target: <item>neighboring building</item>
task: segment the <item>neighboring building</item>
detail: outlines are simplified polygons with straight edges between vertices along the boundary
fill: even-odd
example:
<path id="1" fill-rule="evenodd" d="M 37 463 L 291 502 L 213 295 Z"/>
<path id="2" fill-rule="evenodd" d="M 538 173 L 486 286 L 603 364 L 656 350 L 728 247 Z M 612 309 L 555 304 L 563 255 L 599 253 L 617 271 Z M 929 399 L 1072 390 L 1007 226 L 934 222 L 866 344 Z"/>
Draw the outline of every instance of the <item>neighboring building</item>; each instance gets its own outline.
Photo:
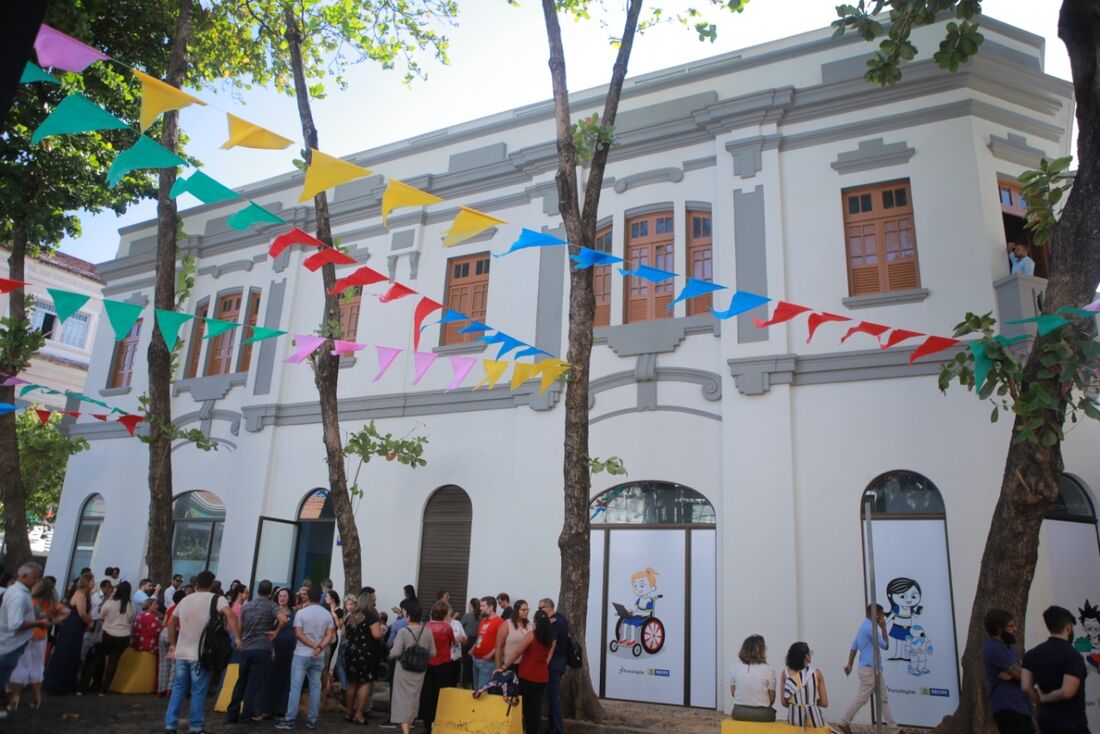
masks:
<path id="1" fill-rule="evenodd" d="M 46 337 L 45 345 L 20 377 L 59 391 L 83 392 L 87 376 L 97 329 L 102 312 L 103 282 L 94 264 L 60 252 L 27 259 L 24 279 L 31 284 L 24 289 L 36 299 L 34 310 L 29 313 L 32 328 L 41 331 Z M 58 322 L 48 287 L 85 294 L 92 297 L 85 306 L 62 324 Z M 65 396 L 35 392 L 18 401 L 22 405 L 37 403 L 52 409 L 65 409 Z M 0 277 L 8 277 L 8 250 L 0 249 Z M 10 314 L 9 298 L 0 299 L 0 318 Z"/>
<path id="2" fill-rule="evenodd" d="M 598 325 L 592 367 L 591 454 L 624 459 L 630 481 L 600 473 L 593 478 L 592 589 L 588 644 L 597 687 L 608 697 L 728 708 L 724 676 L 745 635 L 763 633 L 776 666 L 793 640 L 809 640 L 838 707 L 856 690 L 839 672 L 867 599 L 861 500 L 873 496 L 876 596 L 898 602 L 892 618 L 910 661 L 887 663 L 895 711 L 905 724 L 933 724 L 956 704 L 958 667 L 989 521 L 998 495 L 1011 421 L 989 422 L 989 407 L 958 388 L 939 396 L 936 358 L 908 365 L 913 346 L 880 349 L 864 334 L 837 346 L 844 324 L 826 324 L 808 344 L 805 317 L 762 331 L 746 316 L 719 323 L 701 299 L 665 308 L 684 281 L 654 287 L 602 269 L 595 273 Z M 985 17 L 981 53 L 955 75 L 918 60 L 895 88 L 873 89 L 862 78 L 871 45 L 823 30 L 627 80 L 603 197 L 598 246 L 625 257 L 729 285 L 713 299 L 721 309 L 735 287 L 883 324 L 947 335 L 967 310 L 1010 319 L 1034 314 L 1043 279 L 1009 276 L 1005 229 L 1017 226 L 1016 176 L 1040 161 L 1069 153 L 1074 103 L 1070 84 L 1043 74 L 1043 39 Z M 443 392 L 452 376 L 444 360 L 411 387 L 411 298 L 384 305 L 358 295 L 344 310 L 358 341 L 407 348 L 397 365 L 378 383 L 370 351 L 346 361 L 340 375 L 342 429 L 353 432 L 372 419 L 393 435 L 427 434 L 427 467 L 413 471 L 388 461 L 348 467 L 365 494 L 356 502 L 367 581 L 389 606 L 410 581 L 428 598 L 446 588 L 454 600 L 505 590 L 529 600 L 558 593 L 563 409 L 559 387 Z M 338 187 L 330 200 L 335 234 L 356 257 L 448 305 L 560 356 L 566 350 L 567 262 L 565 248 L 532 249 L 496 260 L 522 227 L 558 232 L 552 106 L 546 101 L 357 154 L 350 159 L 443 196 L 448 204 L 394 213 L 387 230 L 379 218 L 380 175 Z M 199 320 L 190 325 L 173 395 L 176 424 L 201 428 L 223 447 L 210 455 L 183 444 L 174 452 L 175 533 L 176 572 L 215 568 L 221 577 L 296 583 L 342 572 L 327 484 L 316 391 L 309 365 L 288 365 L 289 339 L 241 347 L 237 332 L 204 341 Z M 264 252 L 277 227 L 235 232 L 225 222 L 239 203 L 188 209 L 183 250 L 198 256 L 198 281 L 185 311 L 311 334 L 321 318 L 321 281 L 293 250 L 271 261 Z M 119 565 L 131 579 L 144 574 L 147 447 L 115 425 L 81 420 L 73 429 L 94 447 L 72 459 L 48 572 L 67 579 L 81 566 Z M 1033 607 L 1100 599 L 1093 486 L 1100 486 L 1099 426 L 1087 421 L 1068 434 L 1064 503 L 1044 530 Z M 150 307 L 129 344 L 99 334 L 88 388 L 131 410 L 147 386 L 143 357 L 153 325 Z M 153 293 L 155 222 L 124 228 L 117 259 L 101 265 L 108 297 L 149 305 Z M 241 192 L 308 230 L 313 208 L 297 203 L 303 176 L 296 172 L 246 186 Z M 447 250 L 439 242 L 460 202 L 500 217 L 510 224 Z M 442 355 L 496 355 L 454 328 L 430 326 L 422 341 Z M 574 93 L 575 117 L 600 109 L 602 89 Z M 656 618 L 635 631 L 617 619 L 652 602 Z M 923 51 L 935 47 L 943 26 L 917 30 L 914 41 Z M 1039 639 L 1038 614 L 1031 614 L 1027 640 Z"/>

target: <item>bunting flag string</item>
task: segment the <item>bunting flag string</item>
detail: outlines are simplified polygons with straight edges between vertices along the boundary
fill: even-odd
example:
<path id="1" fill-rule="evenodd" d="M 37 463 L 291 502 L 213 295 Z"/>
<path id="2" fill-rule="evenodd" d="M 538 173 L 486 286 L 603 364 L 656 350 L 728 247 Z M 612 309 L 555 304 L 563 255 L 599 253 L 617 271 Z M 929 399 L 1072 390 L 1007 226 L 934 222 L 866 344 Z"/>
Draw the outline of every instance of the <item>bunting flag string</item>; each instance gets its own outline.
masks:
<path id="1" fill-rule="evenodd" d="M 444 389 L 444 392 L 450 392 L 460 387 L 462 383 L 478 360 L 474 357 L 460 356 L 449 356 L 449 358 L 454 374 L 454 378 L 450 384 Z"/>
<path id="2" fill-rule="evenodd" d="M 258 149 L 282 150 L 293 144 L 293 140 L 280 136 L 258 125 L 254 124 L 234 115 L 227 113 L 228 133 L 228 139 L 221 147 L 226 150 L 237 146 Z"/>
<path id="3" fill-rule="evenodd" d="M 366 266 L 362 266 L 350 275 L 336 281 L 333 288 L 328 291 L 329 294 L 335 294 L 340 293 L 348 288 L 356 286 L 366 286 L 381 282 L 387 281 L 388 277 Z"/>
<path id="4" fill-rule="evenodd" d="M 909 356 L 909 363 L 912 364 L 915 360 L 947 349 L 960 343 L 958 339 L 935 336 L 930 336 Z"/>
<path id="5" fill-rule="evenodd" d="M 104 299 L 103 305 L 115 335 L 116 342 L 125 339 L 140 316 L 143 309 L 141 305 Z"/>
<path id="6" fill-rule="evenodd" d="M 881 345 L 882 349 L 890 348 L 903 341 L 921 336 L 927 336 L 923 333 L 899 328 L 895 328 L 888 336 L 886 340 Z"/>
<path id="7" fill-rule="evenodd" d="M 429 368 L 438 359 L 438 354 L 434 352 L 413 352 L 415 376 L 411 383 L 413 385 L 418 384 L 424 376 Z"/>
<path id="8" fill-rule="evenodd" d="M 90 299 L 90 295 L 52 288 L 46 288 L 47 291 L 53 300 L 54 309 L 59 323 L 64 324 L 66 320 L 79 311 Z"/>
<path id="9" fill-rule="evenodd" d="M 512 391 L 518 390 L 527 380 L 532 378 L 539 372 L 540 368 L 539 364 L 525 363 L 517 363 L 513 364 L 513 374 L 510 386 Z"/>
<path id="10" fill-rule="evenodd" d="M 397 356 L 403 351 L 402 349 L 383 346 L 376 346 L 376 350 L 379 362 L 379 369 L 372 381 L 377 383 L 383 376 L 393 363 Z"/>
<path id="11" fill-rule="evenodd" d="M 539 369 L 541 375 L 540 394 L 544 393 L 569 367 L 568 362 L 555 358 L 550 358 L 538 363 Z"/>
<path id="12" fill-rule="evenodd" d="M 672 310 L 676 303 L 720 290 L 725 289 L 725 286 L 711 282 L 689 277 L 684 287 L 674 300 L 669 303 L 666 310 Z"/>
<path id="13" fill-rule="evenodd" d="M 767 320 L 753 319 L 754 324 L 758 328 L 764 328 L 788 321 L 804 312 L 812 310 L 808 307 L 784 301 L 779 301 L 771 318 Z"/>
<path id="14" fill-rule="evenodd" d="M 655 268 L 642 264 L 637 264 L 634 269 L 622 268 L 617 269 L 622 275 L 627 276 L 639 277 L 654 283 L 658 283 L 677 277 L 676 273 Z"/>
<path id="15" fill-rule="evenodd" d="M 42 24 L 35 39 L 34 47 L 40 66 L 57 68 L 77 73 L 83 72 L 91 63 L 101 60 L 111 60 L 109 56 L 47 25 Z"/>
<path id="16" fill-rule="evenodd" d="M 162 113 L 172 110 L 178 110 L 194 104 L 205 106 L 205 102 L 167 83 L 133 68 L 132 72 L 142 85 L 142 97 L 140 113 L 140 130 L 144 132 L 149 128 Z"/>
<path id="17" fill-rule="evenodd" d="M 310 356 L 321 346 L 327 341 L 327 338 L 313 335 L 294 334 L 294 339 L 296 350 L 292 355 L 284 359 L 285 363 L 299 364 Z"/>
<path id="18" fill-rule="evenodd" d="M 212 318 L 204 318 L 205 326 L 203 339 L 208 340 L 213 339 L 239 327 L 239 323 L 220 320 Z"/>
<path id="19" fill-rule="evenodd" d="M 414 312 L 413 337 L 413 346 L 414 352 L 418 350 L 423 321 L 433 312 L 442 308 L 443 305 L 425 296 L 418 302 Z"/>
<path id="20" fill-rule="evenodd" d="M 299 198 L 299 202 L 305 202 L 314 198 L 317 194 L 343 183 L 370 175 L 370 170 L 347 162 L 341 159 L 324 153 L 314 148 L 310 148 L 310 163 L 305 173 L 303 190 Z"/>
<path id="21" fill-rule="evenodd" d="M 348 255 L 332 247 L 322 247 L 319 251 L 310 256 L 303 261 L 303 265 L 312 272 L 315 272 L 326 264 L 332 264 L 336 266 L 357 264 L 356 260 Z"/>
<path id="22" fill-rule="evenodd" d="M 230 189 L 201 171 L 196 171 L 188 178 L 178 177 L 170 192 L 170 198 L 174 199 L 184 193 L 190 194 L 205 204 L 213 204 L 219 202 L 243 198 L 239 194 Z"/>
<path id="23" fill-rule="evenodd" d="M 575 269 L 583 269 L 595 266 L 608 265 L 624 262 L 622 258 L 606 253 L 584 247 L 579 247 L 577 253 L 570 255 L 570 259 L 576 263 Z"/>
<path id="24" fill-rule="evenodd" d="M 536 247 L 557 246 L 568 244 L 565 241 L 548 233 L 543 233 L 537 232 L 523 227 L 519 236 L 512 244 L 508 250 L 499 254 L 494 253 L 492 257 L 499 258 L 505 256 L 521 249 Z"/>
<path id="25" fill-rule="evenodd" d="M 485 377 L 474 386 L 475 390 L 486 384 L 491 391 L 495 385 L 507 369 L 509 363 L 495 360 L 489 360 L 483 359 L 482 362 L 485 373 Z"/>
<path id="26" fill-rule="evenodd" d="M 287 332 L 276 329 L 254 326 L 250 326 L 253 335 L 240 343 L 244 345 L 250 344 L 285 335 Z"/>
<path id="27" fill-rule="evenodd" d="M 189 165 L 183 158 L 165 148 L 155 141 L 143 135 L 139 137 L 133 146 L 119 153 L 109 168 L 107 175 L 108 185 L 113 188 L 117 186 L 125 175 L 135 170 L 146 169 L 155 169 Z"/>
<path id="28" fill-rule="evenodd" d="M 76 134 L 93 131 L 110 129 L 129 130 L 131 126 L 103 109 L 78 92 L 67 96 L 56 106 L 34 132 L 31 139 L 31 144 L 36 144 L 46 137 L 58 135 Z"/>
<path id="29" fill-rule="evenodd" d="M 290 231 L 275 237 L 270 246 L 268 253 L 272 259 L 279 257 L 283 251 L 292 246 L 297 245 L 301 245 L 324 248 L 326 244 L 296 227 L 293 227 Z"/>
<path id="30" fill-rule="evenodd" d="M 227 220 L 227 225 L 239 231 L 244 231 L 256 224 L 286 224 L 284 220 L 253 201 L 249 201 L 248 205 L 243 209 L 229 216 Z"/>
<path id="31" fill-rule="evenodd" d="M 466 206 L 462 205 L 450 228 L 447 232 L 443 241 L 443 246 L 448 247 L 458 244 L 475 236 L 497 225 L 506 223 L 505 221 Z"/>
<path id="32" fill-rule="evenodd" d="M 877 338 L 890 329 L 890 327 L 865 321 L 860 321 L 857 325 L 849 328 L 840 341 L 841 345 L 856 333 L 865 333 Z"/>
<path id="33" fill-rule="evenodd" d="M 333 339 L 333 348 L 330 353 L 333 356 L 346 356 L 366 348 L 368 345 L 346 340 Z"/>
<path id="34" fill-rule="evenodd" d="M 14 290 L 31 284 L 29 282 L 21 280 L 16 280 L 0 277 L 0 294 L 7 294 Z"/>
<path id="35" fill-rule="evenodd" d="M 384 294 L 377 298 L 382 303 L 387 303 L 411 295 L 417 295 L 416 291 L 400 283 L 395 282 L 391 286 Z"/>
<path id="36" fill-rule="evenodd" d="M 730 304 L 725 311 L 719 311 L 715 309 L 711 309 L 712 313 L 718 318 L 724 320 L 748 311 L 768 303 L 771 299 L 766 297 L 744 291 L 735 292 Z"/>
<path id="37" fill-rule="evenodd" d="M 40 67 L 32 62 L 28 61 L 25 66 L 19 81 L 19 83 L 24 84 L 42 82 L 60 85 L 60 80 L 47 73 Z"/>
<path id="38" fill-rule="evenodd" d="M 174 349 L 178 339 L 179 329 L 186 323 L 194 318 L 194 315 L 159 308 L 155 310 L 155 318 L 157 327 L 161 334 L 170 352 Z"/>
<path id="39" fill-rule="evenodd" d="M 816 312 L 811 314 L 808 319 L 808 335 L 806 341 L 807 345 L 811 342 L 818 327 L 824 323 L 830 322 L 851 321 L 849 317 L 842 316 L 826 312 Z"/>

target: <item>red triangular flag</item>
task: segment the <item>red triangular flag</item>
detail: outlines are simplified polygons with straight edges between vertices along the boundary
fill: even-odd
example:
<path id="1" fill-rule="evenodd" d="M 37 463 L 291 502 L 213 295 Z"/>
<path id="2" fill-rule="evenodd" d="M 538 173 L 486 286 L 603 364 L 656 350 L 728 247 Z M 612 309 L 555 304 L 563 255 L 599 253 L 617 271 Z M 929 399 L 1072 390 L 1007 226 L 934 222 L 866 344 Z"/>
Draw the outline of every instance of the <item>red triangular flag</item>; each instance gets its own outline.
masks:
<path id="1" fill-rule="evenodd" d="M 5 278 L 0 278 L 0 294 L 5 294 L 30 283 L 26 281 L 16 280 Z"/>
<path id="2" fill-rule="evenodd" d="M 144 421 L 143 416 L 132 414 L 128 414 L 119 417 L 117 421 L 125 426 L 130 436 L 133 436 L 137 425 Z"/>
<path id="3" fill-rule="evenodd" d="M 106 414 L 91 414 L 92 417 L 98 420 L 105 422 L 107 421 L 109 416 Z"/>
<path id="4" fill-rule="evenodd" d="M 753 321 L 757 328 L 763 328 L 785 322 L 804 312 L 812 310 L 808 307 L 784 301 L 779 301 L 773 314 L 771 320 L 763 321 L 754 317 Z"/>
<path id="5" fill-rule="evenodd" d="M 414 351 L 418 351 L 422 324 L 428 315 L 433 312 L 442 308 L 441 304 L 425 296 L 420 301 L 417 305 L 414 312 L 414 329 L 413 333 L 414 341 L 413 347 Z"/>
<path id="6" fill-rule="evenodd" d="M 806 342 L 809 345 L 818 327 L 822 324 L 827 322 L 846 321 L 850 318 L 826 312 L 811 313 L 808 319 L 808 336 Z"/>
<path id="7" fill-rule="evenodd" d="M 292 228 L 291 230 L 274 238 L 269 249 L 269 257 L 276 258 L 287 248 L 294 245 L 305 245 L 315 247 L 324 247 L 324 243 L 305 232 L 297 228 Z"/>
<path id="8" fill-rule="evenodd" d="M 360 268 L 350 275 L 344 278 L 337 280 L 332 289 L 327 292 L 330 294 L 340 293 L 347 288 L 355 286 L 364 286 L 388 280 L 387 276 L 365 266 Z"/>
<path id="9" fill-rule="evenodd" d="M 386 303 L 409 295 L 413 295 L 418 292 L 402 284 L 395 282 L 383 295 L 379 297 L 379 302 Z"/>
<path id="10" fill-rule="evenodd" d="M 880 336 L 891 328 L 891 327 L 864 321 L 860 321 L 856 326 L 851 327 L 841 339 L 839 343 L 843 343 L 849 338 L 856 333 L 866 333 L 876 337 Z"/>
<path id="11" fill-rule="evenodd" d="M 52 411 L 48 410 L 39 409 L 35 409 L 34 412 L 36 413 L 39 420 L 42 425 L 48 424 Z"/>
<path id="12" fill-rule="evenodd" d="M 911 364 L 917 359 L 946 349 L 961 342 L 957 339 L 935 336 L 929 336 L 911 355 L 908 362 Z"/>
<path id="13" fill-rule="evenodd" d="M 889 335 L 886 340 L 881 346 L 882 349 L 889 348 L 905 340 L 919 336 L 924 336 L 924 333 L 895 328 Z"/>
<path id="14" fill-rule="evenodd" d="M 68 415 L 74 418 L 78 418 L 82 415 L 78 411 L 62 410 L 61 413 Z"/>
<path id="15" fill-rule="evenodd" d="M 334 248 L 330 248 L 326 247 L 306 259 L 303 263 L 306 268 L 312 272 L 316 271 L 326 264 L 331 263 L 335 265 L 340 265 L 357 264 L 354 259 Z"/>

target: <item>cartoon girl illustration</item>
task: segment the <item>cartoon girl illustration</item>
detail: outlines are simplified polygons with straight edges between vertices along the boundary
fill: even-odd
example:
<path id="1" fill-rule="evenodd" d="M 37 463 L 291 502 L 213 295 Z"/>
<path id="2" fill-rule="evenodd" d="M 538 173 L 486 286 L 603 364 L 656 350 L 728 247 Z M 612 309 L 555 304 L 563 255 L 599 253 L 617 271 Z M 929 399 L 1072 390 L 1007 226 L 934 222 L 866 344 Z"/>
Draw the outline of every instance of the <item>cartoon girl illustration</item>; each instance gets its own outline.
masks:
<path id="1" fill-rule="evenodd" d="M 628 618 L 624 619 L 624 631 L 628 633 L 628 640 L 637 641 L 637 632 L 647 620 L 655 615 L 655 600 L 661 596 L 657 592 L 657 580 L 658 572 L 648 566 L 643 570 L 631 575 L 631 585 L 636 595 L 633 613 Z"/>
<path id="2" fill-rule="evenodd" d="M 1079 608 L 1079 621 L 1086 634 L 1082 637 L 1075 639 L 1074 645 L 1077 650 L 1086 656 L 1086 662 L 1096 669 L 1100 671 L 1100 606 L 1091 604 L 1086 598 L 1084 608 Z"/>
<path id="3" fill-rule="evenodd" d="M 888 659 L 909 661 L 910 659 L 906 651 L 905 642 L 923 609 L 920 604 L 922 596 L 920 584 L 916 581 L 905 577 L 891 579 L 886 588 L 886 594 L 891 608 L 886 618 L 892 622 L 889 637 L 895 640 L 894 655 Z"/>

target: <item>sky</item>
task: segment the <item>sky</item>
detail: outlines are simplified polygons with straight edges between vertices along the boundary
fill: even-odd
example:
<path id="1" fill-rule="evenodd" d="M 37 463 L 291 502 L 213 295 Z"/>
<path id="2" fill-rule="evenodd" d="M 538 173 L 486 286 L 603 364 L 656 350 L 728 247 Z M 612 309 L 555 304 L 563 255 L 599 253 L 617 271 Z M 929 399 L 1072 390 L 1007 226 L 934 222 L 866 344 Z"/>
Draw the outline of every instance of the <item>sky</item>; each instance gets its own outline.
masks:
<path id="1" fill-rule="evenodd" d="M 321 150 L 340 157 L 551 97 L 547 44 L 540 2 L 521 0 L 520 7 L 511 7 L 502 0 L 461 0 L 457 27 L 448 28 L 450 65 L 423 61 L 428 77 L 405 86 L 402 70 L 384 71 L 365 63 L 348 70 L 349 87 L 342 91 L 330 84 L 327 98 L 313 102 Z M 233 188 L 290 170 L 300 144 L 282 151 L 220 150 L 226 136 L 224 109 L 300 142 L 301 137 L 294 99 L 261 88 L 231 94 L 227 90 L 214 88 L 195 93 L 212 106 L 187 108 L 181 112 L 181 127 L 191 140 L 186 152 L 203 162 L 203 171 Z M 717 15 L 718 37 L 714 43 L 699 41 L 696 32 L 674 24 L 659 25 L 636 39 L 629 67 L 631 77 L 825 27 L 837 16 L 830 0 L 751 0 L 743 13 Z M 562 21 L 569 87 L 574 91 L 607 83 L 615 53 L 608 41 L 608 32 L 595 17 L 587 22 Z M 984 0 L 985 14 L 1046 38 L 1045 73 L 1065 79 L 1070 77 L 1069 60 L 1056 32 L 1059 2 L 1026 0 Z M 155 201 L 143 201 L 118 217 L 112 212 L 82 215 L 83 235 L 62 242 L 61 250 L 94 263 L 112 259 L 118 249 L 118 228 L 155 218 Z M 918 58 L 927 58 L 935 49 L 921 49 Z M 614 17 L 615 0 L 607 0 Z"/>

